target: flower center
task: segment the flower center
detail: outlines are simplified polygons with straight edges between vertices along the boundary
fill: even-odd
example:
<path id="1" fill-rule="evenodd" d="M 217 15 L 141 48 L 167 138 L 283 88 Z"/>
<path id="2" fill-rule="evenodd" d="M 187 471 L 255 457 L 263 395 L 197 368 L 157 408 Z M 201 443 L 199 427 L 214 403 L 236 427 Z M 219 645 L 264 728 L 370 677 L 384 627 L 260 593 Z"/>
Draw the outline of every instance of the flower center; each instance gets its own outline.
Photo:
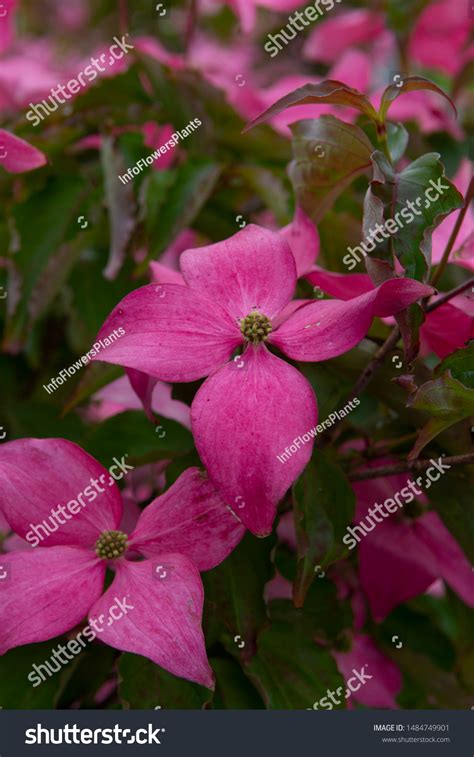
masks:
<path id="1" fill-rule="evenodd" d="M 123 555 L 127 547 L 127 534 L 117 530 L 103 531 L 95 545 L 95 552 L 97 556 L 106 559 L 114 559 Z"/>
<path id="2" fill-rule="evenodd" d="M 247 316 L 239 321 L 241 332 L 246 339 L 254 344 L 257 344 L 266 340 L 272 329 L 271 322 L 267 316 L 255 310 L 250 312 Z"/>

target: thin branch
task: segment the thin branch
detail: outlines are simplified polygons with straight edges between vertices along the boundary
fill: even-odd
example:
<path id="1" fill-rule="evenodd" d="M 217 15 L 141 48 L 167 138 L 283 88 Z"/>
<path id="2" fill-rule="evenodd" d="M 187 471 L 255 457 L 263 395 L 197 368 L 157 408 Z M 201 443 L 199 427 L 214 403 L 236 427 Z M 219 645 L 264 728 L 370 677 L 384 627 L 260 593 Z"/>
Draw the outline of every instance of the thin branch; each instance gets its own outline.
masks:
<path id="1" fill-rule="evenodd" d="M 472 177 L 464 200 L 464 204 L 460 211 L 444 252 L 440 262 L 432 278 L 431 284 L 435 286 L 440 279 L 448 262 L 449 256 L 454 246 L 457 236 L 466 214 L 470 203 L 474 196 L 474 179 Z"/>
<path id="2" fill-rule="evenodd" d="M 469 279 L 462 284 L 450 291 L 445 293 L 436 300 L 432 302 L 426 306 L 425 311 L 427 313 L 431 312 L 440 306 L 444 304 L 456 296 L 462 293 L 466 290 L 470 288 L 474 288 L 474 277 Z"/>
<path id="3" fill-rule="evenodd" d="M 379 478 L 400 473 L 425 470 L 433 464 L 432 459 L 425 460 L 405 461 L 396 464 L 372 468 L 362 469 L 348 474 L 348 478 L 353 481 Z M 443 463 L 450 466 L 457 465 L 470 464 L 474 463 L 474 453 L 467 453 L 467 454 L 441 458 Z"/>
<path id="4" fill-rule="evenodd" d="M 129 20 L 128 5 L 127 0 L 119 0 L 119 25 L 120 33 L 125 35 L 129 28 Z"/>
<path id="5" fill-rule="evenodd" d="M 370 382 L 383 361 L 386 355 L 396 344 L 400 337 L 400 331 L 398 327 L 394 327 L 393 331 L 389 335 L 385 341 L 377 351 L 362 373 L 351 391 L 350 396 L 346 401 L 352 398 L 360 396 Z M 320 439 L 325 444 L 334 444 L 342 432 L 343 427 L 341 421 L 337 421 L 332 430 L 328 430 L 321 435 Z"/>
<path id="6" fill-rule="evenodd" d="M 372 359 L 368 364 L 357 381 L 354 387 L 351 391 L 351 397 L 358 397 L 365 389 L 384 360 L 385 356 L 395 347 L 400 337 L 400 331 L 398 327 L 395 327 L 381 346 L 377 351 Z"/>
<path id="7" fill-rule="evenodd" d="M 198 11 L 198 7 L 197 0 L 190 0 L 189 4 L 189 8 L 187 17 L 185 33 L 185 44 L 186 54 L 189 54 L 189 50 L 193 40 L 196 29 L 197 23 Z"/>

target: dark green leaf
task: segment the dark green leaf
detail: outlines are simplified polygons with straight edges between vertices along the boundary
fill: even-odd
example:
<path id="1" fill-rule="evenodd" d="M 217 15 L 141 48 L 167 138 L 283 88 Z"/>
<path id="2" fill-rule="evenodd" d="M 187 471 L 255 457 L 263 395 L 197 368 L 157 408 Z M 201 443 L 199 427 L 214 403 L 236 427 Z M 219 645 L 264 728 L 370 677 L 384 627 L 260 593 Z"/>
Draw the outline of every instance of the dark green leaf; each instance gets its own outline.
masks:
<path id="1" fill-rule="evenodd" d="M 179 232 L 191 226 L 195 218 L 215 188 L 221 169 L 216 162 L 203 159 L 199 160 L 188 161 L 175 171 L 173 176 L 174 182 L 167 190 L 167 194 L 162 193 L 157 201 L 159 207 L 150 236 L 150 257 L 155 258 L 175 239 Z"/>
<path id="2" fill-rule="evenodd" d="M 33 669 L 34 664 L 39 665 L 50 658 L 55 647 L 53 640 L 42 643 L 34 644 L 18 647 L 9 651 L 0 658 L 0 699 L 2 709 L 53 709 L 60 694 L 64 681 L 71 675 L 71 666 L 67 667 L 50 677 L 44 673 L 46 667 L 42 670 L 45 680 L 38 684 L 36 679 L 40 677 Z M 31 680 L 27 679 L 31 673 Z"/>
<path id="3" fill-rule="evenodd" d="M 275 542 L 274 537 L 259 539 L 247 532 L 241 543 L 221 565 L 203 574 L 206 601 L 205 612 L 217 617 L 225 628 L 226 632 L 221 639 L 231 653 L 240 654 L 243 659 L 248 659 L 255 649 L 255 641 L 258 632 L 267 621 L 266 606 L 263 597 L 265 584 L 273 577 L 274 569 L 270 559 L 270 554 Z M 238 648 L 242 640 L 246 646 Z M 235 636 L 240 636 L 238 642 L 234 641 Z"/>
<path id="4" fill-rule="evenodd" d="M 427 280 L 431 263 L 431 240 L 432 232 L 441 221 L 454 210 L 462 206 L 464 200 L 457 189 L 444 175 L 444 169 L 437 153 L 429 153 L 416 160 L 399 173 L 396 173 L 382 152 L 376 151 L 373 155 L 374 176 L 370 184 L 364 203 L 364 233 L 366 237 L 370 229 L 375 227 L 375 223 L 385 224 L 384 235 L 386 240 L 381 243 L 372 242 L 373 250 L 366 260 L 367 264 L 376 259 L 388 261 L 393 270 L 393 254 L 397 256 L 405 270 L 408 277 L 423 281 Z M 435 200 L 430 199 L 436 194 L 440 196 Z"/>
<path id="5" fill-rule="evenodd" d="M 342 543 L 342 537 L 347 526 L 352 522 L 355 506 L 355 495 L 341 468 L 329 458 L 328 454 L 318 450 L 295 485 L 294 490 L 294 514 L 297 542 L 298 567 L 294 588 L 294 597 L 296 606 L 302 606 L 307 591 L 316 576 L 315 570 L 317 565 L 322 570 L 345 555 L 347 550 Z"/>
<path id="6" fill-rule="evenodd" d="M 420 387 L 416 393 L 409 398 L 408 405 L 417 409 L 426 411 L 432 416 L 428 422 L 421 431 L 408 459 L 415 459 L 424 447 L 441 432 L 456 423 L 474 414 L 474 389 L 467 388 L 459 381 L 451 376 L 450 370 L 446 370 L 442 375 L 432 381 L 427 382 Z"/>
<path id="7" fill-rule="evenodd" d="M 211 658 L 210 663 L 215 673 L 216 679 L 216 688 L 214 697 L 212 701 L 212 709 L 230 709 L 234 710 L 241 709 L 265 709 L 261 698 L 256 690 L 250 683 L 238 663 L 233 660 L 230 658 Z"/>
<path id="8" fill-rule="evenodd" d="M 317 223 L 334 202 L 337 197 L 354 179 L 370 167 L 373 148 L 370 142 L 362 130 L 356 126 L 345 123 L 330 115 L 324 115 L 317 119 L 306 119 L 292 125 L 294 158 L 289 167 L 289 172 L 299 205 Z"/>
<path id="9" fill-rule="evenodd" d="M 447 370 L 449 370 L 453 378 L 458 379 L 466 388 L 474 389 L 474 342 L 467 347 L 458 350 L 447 356 L 436 368 L 434 374 L 437 377 L 442 375 Z"/>
<path id="10" fill-rule="evenodd" d="M 157 708 L 168 709 L 203 709 L 212 697 L 212 692 L 197 684 L 175 676 L 146 658 L 130 653 L 123 653 L 119 663 L 119 693 L 124 709 L 153 709 Z"/>
<path id="11" fill-rule="evenodd" d="M 461 547 L 465 553 L 470 563 L 474 566 L 474 499 L 472 495 L 473 489 L 473 466 L 453 468 L 445 473 L 430 489 L 429 496 L 431 504 Z"/>
<path id="12" fill-rule="evenodd" d="M 185 454 L 191 450 L 193 446 L 192 436 L 189 431 L 174 420 L 156 416 L 156 427 L 150 423 L 142 411 L 126 411 L 110 418 L 88 431 L 83 440 L 82 445 L 88 452 L 102 462 L 106 466 L 110 465 L 114 456 L 128 455 L 127 464 L 139 465 L 165 459 L 171 459 Z"/>
<path id="13" fill-rule="evenodd" d="M 110 238 L 110 249 L 108 262 L 104 274 L 106 278 L 114 279 L 120 270 L 124 261 L 126 249 L 134 227 L 134 206 L 133 185 L 131 181 L 124 185 L 119 178 L 119 174 L 123 174 L 125 170 L 122 160 L 114 145 L 112 138 L 103 136 L 101 148 L 101 160 L 104 177 L 106 203 L 109 211 Z"/>
<path id="14" fill-rule="evenodd" d="M 402 94 L 420 90 L 427 90 L 435 92 L 445 98 L 451 105 L 454 111 L 455 115 L 457 115 L 456 107 L 450 97 L 439 87 L 434 82 L 419 76 L 412 76 L 400 80 L 397 84 L 393 84 L 386 88 L 383 94 L 379 111 L 380 116 L 382 121 L 385 121 L 387 113 L 392 102 Z"/>
<path id="15" fill-rule="evenodd" d="M 305 709 L 312 708 L 313 704 L 326 694 L 328 688 L 334 690 L 343 685 L 343 680 L 331 655 L 328 651 L 317 646 L 310 631 L 310 625 L 301 610 L 297 610 L 287 601 L 282 600 L 271 604 L 279 608 L 278 617 L 272 621 L 271 626 L 263 630 L 258 636 L 258 651 L 246 668 L 246 672 L 259 690 L 266 704 L 268 709 Z"/>
<path id="16" fill-rule="evenodd" d="M 254 119 L 246 126 L 245 131 L 272 118 L 284 110 L 295 105 L 314 104 L 335 104 L 357 109 L 377 123 L 379 119 L 376 111 L 365 94 L 336 80 L 325 80 L 316 84 L 306 84 L 281 98 L 269 108 L 264 111 L 261 115 Z"/>

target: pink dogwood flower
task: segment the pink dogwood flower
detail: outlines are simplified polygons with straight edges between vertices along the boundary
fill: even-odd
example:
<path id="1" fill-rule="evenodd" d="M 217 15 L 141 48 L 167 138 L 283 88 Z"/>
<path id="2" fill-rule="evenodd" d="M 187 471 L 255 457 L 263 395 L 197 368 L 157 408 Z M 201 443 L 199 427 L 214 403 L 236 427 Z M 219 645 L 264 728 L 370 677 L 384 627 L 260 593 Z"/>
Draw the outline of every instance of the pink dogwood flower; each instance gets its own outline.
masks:
<path id="1" fill-rule="evenodd" d="M 176 675 L 212 688 L 213 675 L 207 660 L 201 624 L 203 601 L 203 589 L 198 570 L 210 569 L 221 562 L 238 543 L 245 530 L 230 515 L 210 482 L 195 468 L 186 470 L 169 490 L 152 502 L 141 514 L 133 532 L 128 536 L 118 529 L 121 522 L 123 506 L 120 492 L 114 479 L 101 464 L 75 444 L 61 439 L 27 439 L 3 443 L 0 456 L 0 509 L 13 530 L 33 547 L 8 553 L 6 559 L 11 578 L 0 586 L 2 600 L 0 638 L 0 655 L 14 647 L 53 638 L 73 628 L 88 614 L 90 620 L 106 616 L 115 598 L 126 598 L 133 609 L 113 624 L 104 626 L 97 634 L 103 642 L 118 649 L 142 655 Z M 106 566 L 115 569 L 115 577 L 110 587 L 102 595 Z M 53 510 L 59 516 L 53 519 L 51 504 L 68 503 Z"/>
<path id="2" fill-rule="evenodd" d="M 297 276 L 293 253 L 283 236 L 251 224 L 223 242 L 183 252 L 179 261 L 186 286 L 175 284 L 147 285 L 129 294 L 117 305 L 103 326 L 100 335 L 120 323 L 127 333 L 99 358 L 170 382 L 188 382 L 210 376 L 197 392 L 191 407 L 192 428 L 197 449 L 210 477 L 223 498 L 253 533 L 263 536 L 270 533 L 277 504 L 308 462 L 313 444 L 308 432 L 317 423 L 317 407 L 313 389 L 299 371 L 268 350 L 269 345 L 293 360 L 319 361 L 340 355 L 355 346 L 366 335 L 374 316 L 385 316 L 399 312 L 420 297 L 432 293 L 433 289 L 410 279 L 394 279 L 361 296 L 345 302 L 334 300 L 306 303 L 291 303 Z M 283 465 L 276 456 L 297 438 L 300 450 Z M 230 360 L 235 349 L 245 347 L 242 355 Z"/>

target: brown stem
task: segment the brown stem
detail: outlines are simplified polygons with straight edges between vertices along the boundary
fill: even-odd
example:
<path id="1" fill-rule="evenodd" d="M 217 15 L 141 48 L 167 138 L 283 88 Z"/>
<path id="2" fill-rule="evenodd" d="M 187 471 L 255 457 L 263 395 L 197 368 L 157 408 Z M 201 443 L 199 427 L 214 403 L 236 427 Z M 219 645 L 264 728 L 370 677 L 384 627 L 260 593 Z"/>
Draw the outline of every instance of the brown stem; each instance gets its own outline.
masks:
<path id="1" fill-rule="evenodd" d="M 129 27 L 128 16 L 128 7 L 127 0 L 119 0 L 119 25 L 120 33 L 125 35 Z"/>
<path id="2" fill-rule="evenodd" d="M 193 39 L 196 28 L 198 8 L 197 0 L 190 0 L 189 9 L 186 23 L 185 38 L 185 45 L 186 53 L 189 54 L 189 49 Z"/>
<path id="3" fill-rule="evenodd" d="M 470 203 L 474 196 L 474 179 L 472 177 L 464 200 L 464 204 L 457 218 L 446 248 L 444 252 L 441 260 L 431 280 L 431 283 L 434 287 L 440 279 L 448 262 L 449 256 L 451 252 Z"/>
<path id="4" fill-rule="evenodd" d="M 348 474 L 348 478 L 353 481 L 371 479 L 383 477 L 400 473 L 425 470 L 433 463 L 432 459 L 425 459 L 423 460 L 416 460 L 412 462 L 405 461 L 391 465 L 362 469 Z M 443 457 L 442 462 L 447 465 L 460 465 L 474 463 L 474 453 L 466 453 L 466 454 L 449 457 Z"/>
<path id="5" fill-rule="evenodd" d="M 474 277 L 469 279 L 462 284 L 450 291 L 445 293 L 436 300 L 432 302 L 426 306 L 425 311 L 427 313 L 431 312 L 440 306 L 444 304 L 459 294 L 470 288 L 474 288 Z"/>
<path id="6" fill-rule="evenodd" d="M 365 389 L 382 363 L 385 357 L 396 345 L 400 337 L 400 332 L 398 327 L 395 327 L 381 346 L 377 351 L 372 359 L 366 367 L 357 381 L 351 393 L 352 397 L 358 397 Z"/>

